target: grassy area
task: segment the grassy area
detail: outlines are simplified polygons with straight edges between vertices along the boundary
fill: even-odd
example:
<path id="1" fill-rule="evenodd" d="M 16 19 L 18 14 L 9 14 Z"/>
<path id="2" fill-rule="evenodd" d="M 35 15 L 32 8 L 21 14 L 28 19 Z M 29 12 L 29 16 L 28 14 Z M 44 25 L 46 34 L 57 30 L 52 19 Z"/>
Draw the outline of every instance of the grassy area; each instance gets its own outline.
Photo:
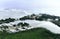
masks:
<path id="1" fill-rule="evenodd" d="M 0 32 L 0 39 L 60 39 L 60 35 L 53 34 L 47 30 L 42 28 L 38 28 L 36 29 L 26 30 L 26 31 L 15 33 L 10 34 L 5 32 Z"/>

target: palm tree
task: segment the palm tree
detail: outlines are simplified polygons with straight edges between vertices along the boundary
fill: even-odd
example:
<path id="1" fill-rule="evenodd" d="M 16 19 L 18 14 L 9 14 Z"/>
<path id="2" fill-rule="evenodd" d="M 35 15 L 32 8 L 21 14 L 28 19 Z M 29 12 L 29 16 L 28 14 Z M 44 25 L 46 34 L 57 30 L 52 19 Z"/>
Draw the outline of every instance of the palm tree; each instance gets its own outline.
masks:
<path id="1" fill-rule="evenodd" d="M 23 22 L 21 22 L 17 24 L 17 26 L 22 28 L 26 25 L 24 25 Z"/>
<path id="2" fill-rule="evenodd" d="M 21 25 L 23 29 L 27 29 L 24 27 L 28 27 L 30 25 L 27 23 L 25 23 Z"/>
<path id="3" fill-rule="evenodd" d="M 8 29 L 8 26 L 6 26 L 2 25 L 3 29 L 4 30 Z"/>
<path id="4" fill-rule="evenodd" d="M 29 25 L 28 23 L 24 23 L 24 24 L 27 28 Z"/>
<path id="5" fill-rule="evenodd" d="M 31 17 L 33 16 L 37 16 L 34 14 L 32 14 Z"/>
<path id="6" fill-rule="evenodd" d="M 23 24 L 22 22 L 21 22 L 16 25 L 19 26 Z"/>
<path id="7" fill-rule="evenodd" d="M 16 27 L 15 23 L 13 26 L 14 27 Z"/>
<path id="8" fill-rule="evenodd" d="M 20 27 L 24 24 L 21 22 L 16 25 L 19 27 Z"/>
<path id="9" fill-rule="evenodd" d="M 0 26 L 0 29 L 3 30 L 3 28 L 4 27 Z"/>
<path id="10" fill-rule="evenodd" d="M 22 29 L 26 29 L 24 28 L 29 26 L 29 24 L 24 22 L 25 23 L 21 22 L 16 25 L 19 27 L 21 26 Z"/>

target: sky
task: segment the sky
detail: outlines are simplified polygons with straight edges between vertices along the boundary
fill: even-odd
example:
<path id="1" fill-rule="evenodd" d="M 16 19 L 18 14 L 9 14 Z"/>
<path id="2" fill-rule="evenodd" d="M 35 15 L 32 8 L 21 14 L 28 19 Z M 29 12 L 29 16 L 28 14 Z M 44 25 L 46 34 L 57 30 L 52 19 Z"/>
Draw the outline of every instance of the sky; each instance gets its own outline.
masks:
<path id="1" fill-rule="evenodd" d="M 36 14 L 37 12 L 40 13 L 38 12 L 51 14 L 53 15 L 57 15 L 60 16 L 60 0 L 0 0 L 0 10 L 2 8 L 6 8 L 15 9 L 13 8 L 17 9 L 30 10 L 30 12 L 33 12 L 33 10 Z"/>

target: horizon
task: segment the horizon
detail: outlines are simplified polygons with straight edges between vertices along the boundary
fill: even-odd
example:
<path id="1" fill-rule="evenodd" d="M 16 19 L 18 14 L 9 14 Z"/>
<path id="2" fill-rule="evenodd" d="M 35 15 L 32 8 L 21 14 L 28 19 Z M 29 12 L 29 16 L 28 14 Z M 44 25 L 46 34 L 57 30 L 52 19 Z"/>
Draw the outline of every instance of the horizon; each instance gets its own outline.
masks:
<path id="1" fill-rule="evenodd" d="M 43 13 L 55 15 L 60 16 L 60 0 L 0 0 L 0 9 L 19 9 L 23 10 L 34 13 Z"/>

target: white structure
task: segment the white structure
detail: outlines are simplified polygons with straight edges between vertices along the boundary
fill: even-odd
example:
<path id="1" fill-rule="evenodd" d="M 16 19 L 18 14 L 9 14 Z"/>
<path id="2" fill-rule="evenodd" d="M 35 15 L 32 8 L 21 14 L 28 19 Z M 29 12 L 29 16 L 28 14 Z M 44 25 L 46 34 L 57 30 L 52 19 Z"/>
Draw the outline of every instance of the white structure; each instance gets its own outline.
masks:
<path id="1" fill-rule="evenodd" d="M 60 19 L 57 18 L 54 20 L 58 21 Z"/>
<path id="2" fill-rule="evenodd" d="M 47 21 L 52 21 L 54 19 L 47 19 Z"/>
<path id="3" fill-rule="evenodd" d="M 9 28 L 7 29 L 7 32 L 9 32 L 9 33 L 15 33 L 15 32 L 23 31 L 27 29 L 38 28 L 41 27 L 44 28 L 52 32 L 52 33 L 55 33 L 55 34 L 60 34 L 60 27 L 58 27 L 56 24 L 53 23 L 48 21 L 36 21 L 36 20 L 26 20 L 21 22 L 25 22 L 27 23 L 30 24 L 30 27 L 27 28 L 25 29 L 22 29 L 21 27 L 18 27 L 19 30 L 18 31 L 16 30 L 16 27 L 13 27 L 13 26 L 8 26 Z M 15 22 L 11 22 L 16 24 L 19 23 L 20 21 L 17 21 L 17 22 L 15 21 Z M 0 29 L 2 31 L 1 29 Z M 16 22 L 16 23 L 15 22 Z M 10 23 L 11 24 L 11 23 Z"/>

